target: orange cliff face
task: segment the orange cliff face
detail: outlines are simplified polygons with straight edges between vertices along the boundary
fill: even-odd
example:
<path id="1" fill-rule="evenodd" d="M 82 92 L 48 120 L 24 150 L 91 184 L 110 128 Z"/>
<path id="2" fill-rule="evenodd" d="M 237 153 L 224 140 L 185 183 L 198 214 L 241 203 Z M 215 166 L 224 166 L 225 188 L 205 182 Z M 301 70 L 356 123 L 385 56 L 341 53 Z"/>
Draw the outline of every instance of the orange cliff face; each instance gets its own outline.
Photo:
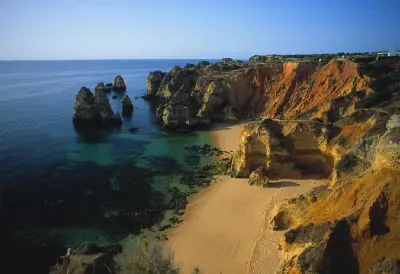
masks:
<path id="1" fill-rule="evenodd" d="M 280 243 L 286 257 L 279 273 L 400 273 L 400 156 L 400 62 L 395 60 L 359 64 L 350 61 L 341 63 L 333 61 L 325 65 L 284 63 L 275 67 L 274 76 L 268 75 L 272 67 L 256 68 L 248 70 L 257 81 L 249 81 L 247 91 L 256 96 L 246 104 L 254 106 L 252 116 L 257 117 L 257 111 L 264 116 L 278 118 L 252 122 L 244 126 L 240 148 L 233 157 L 232 175 L 238 177 L 248 177 L 256 168 L 263 167 L 271 179 L 329 177 L 330 183 L 298 198 L 288 200 L 276 206 L 270 224 L 273 230 L 287 230 Z M 263 82 L 258 78 L 261 74 L 266 75 Z M 237 92 L 241 90 L 230 88 Z"/>
<path id="2" fill-rule="evenodd" d="M 280 118 L 292 119 L 299 116 L 306 116 L 306 118 L 319 118 L 325 121 L 329 120 L 329 112 L 336 111 L 342 114 L 346 112 L 351 113 L 353 108 L 345 109 L 341 106 L 344 96 L 352 94 L 351 103 L 354 103 L 370 92 L 368 85 L 370 80 L 368 76 L 362 76 L 359 71 L 359 65 L 351 61 L 332 61 L 327 64 L 304 62 L 276 62 L 269 65 L 237 71 L 225 79 L 230 103 L 238 109 L 242 117 L 252 118 L 261 116 L 272 118 Z"/>

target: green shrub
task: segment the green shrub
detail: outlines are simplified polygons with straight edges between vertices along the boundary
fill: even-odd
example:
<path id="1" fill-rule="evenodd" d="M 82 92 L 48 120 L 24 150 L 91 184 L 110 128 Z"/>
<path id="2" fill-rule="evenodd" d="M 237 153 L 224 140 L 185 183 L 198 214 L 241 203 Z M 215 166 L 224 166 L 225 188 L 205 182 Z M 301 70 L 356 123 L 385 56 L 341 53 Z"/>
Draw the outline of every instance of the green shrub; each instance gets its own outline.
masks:
<path id="1" fill-rule="evenodd" d="M 128 246 L 127 249 L 124 249 L 124 253 L 116 256 L 115 260 L 119 267 L 118 274 L 176 274 L 180 273 L 180 269 L 174 261 L 174 257 L 172 253 L 165 250 L 159 245 L 155 243 L 145 244 L 141 242 L 136 238 L 133 243 Z"/>
<path id="2" fill-rule="evenodd" d="M 184 69 L 188 69 L 196 67 L 194 66 L 196 65 L 189 63 L 187 63 L 184 67 Z"/>

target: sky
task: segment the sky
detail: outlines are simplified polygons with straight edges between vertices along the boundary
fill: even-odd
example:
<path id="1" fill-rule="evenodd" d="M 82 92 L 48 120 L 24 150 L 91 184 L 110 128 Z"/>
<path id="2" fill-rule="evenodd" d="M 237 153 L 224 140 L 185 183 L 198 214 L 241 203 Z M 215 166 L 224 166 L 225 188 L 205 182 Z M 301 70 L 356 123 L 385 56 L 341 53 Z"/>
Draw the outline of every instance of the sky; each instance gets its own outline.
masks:
<path id="1" fill-rule="evenodd" d="M 244 59 L 256 54 L 278 54 L 356 52 L 375 51 L 400 48 L 400 0 L 240 0 L 60 0 L 0 0 L 0 60 L 98 59 L 141 59 L 176 58 L 189 59 L 230 57 Z"/>

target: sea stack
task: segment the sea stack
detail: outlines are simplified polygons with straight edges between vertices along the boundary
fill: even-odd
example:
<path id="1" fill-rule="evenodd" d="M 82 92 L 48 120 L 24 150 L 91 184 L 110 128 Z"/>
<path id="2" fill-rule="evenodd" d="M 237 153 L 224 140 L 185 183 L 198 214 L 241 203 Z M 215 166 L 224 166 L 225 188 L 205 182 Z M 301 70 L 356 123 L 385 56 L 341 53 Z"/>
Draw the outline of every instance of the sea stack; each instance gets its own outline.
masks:
<path id="1" fill-rule="evenodd" d="M 97 127 L 101 127 L 120 126 L 122 122 L 119 114 L 114 114 L 112 110 L 108 99 L 105 93 L 97 89 L 93 95 L 89 88 L 82 87 L 77 94 L 74 105 L 73 117 L 73 121 L 75 128 Z"/>
<path id="2" fill-rule="evenodd" d="M 96 91 L 111 92 L 112 90 L 112 85 L 110 86 L 109 84 L 105 85 L 104 84 L 103 82 L 99 82 L 95 88 L 94 90 Z"/>
<path id="3" fill-rule="evenodd" d="M 114 91 L 121 92 L 127 91 L 126 90 L 126 86 L 123 78 L 121 78 L 123 77 L 119 75 L 117 76 L 116 76 L 114 80 L 114 84 L 113 87 Z"/>
<path id="4" fill-rule="evenodd" d="M 122 115 L 125 116 L 131 116 L 133 111 L 133 107 L 134 107 L 130 98 L 128 97 L 130 96 L 125 95 L 122 99 L 121 101 L 122 105 Z"/>

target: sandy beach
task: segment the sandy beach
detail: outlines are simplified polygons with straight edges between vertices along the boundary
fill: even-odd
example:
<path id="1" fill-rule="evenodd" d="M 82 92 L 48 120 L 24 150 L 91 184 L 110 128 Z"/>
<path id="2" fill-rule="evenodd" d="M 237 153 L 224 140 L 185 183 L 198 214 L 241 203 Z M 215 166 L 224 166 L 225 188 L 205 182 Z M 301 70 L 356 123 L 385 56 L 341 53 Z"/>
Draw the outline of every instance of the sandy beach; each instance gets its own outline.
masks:
<path id="1" fill-rule="evenodd" d="M 181 264 L 182 274 L 191 273 L 197 265 L 202 273 L 274 273 L 278 268 L 281 258 L 278 245 L 282 232 L 276 232 L 271 230 L 268 224 L 273 207 L 278 202 L 288 198 L 297 196 L 308 191 L 314 187 L 320 185 L 323 181 L 309 180 L 287 180 L 273 181 L 271 188 L 261 188 L 247 185 L 247 179 L 238 179 L 220 175 L 212 186 L 201 191 L 189 203 L 181 224 L 168 232 L 168 241 L 164 244 L 174 252 L 176 261 Z M 241 126 L 237 125 L 234 126 L 218 127 L 212 132 L 218 147 L 227 151 L 234 151 L 239 147 Z"/>

